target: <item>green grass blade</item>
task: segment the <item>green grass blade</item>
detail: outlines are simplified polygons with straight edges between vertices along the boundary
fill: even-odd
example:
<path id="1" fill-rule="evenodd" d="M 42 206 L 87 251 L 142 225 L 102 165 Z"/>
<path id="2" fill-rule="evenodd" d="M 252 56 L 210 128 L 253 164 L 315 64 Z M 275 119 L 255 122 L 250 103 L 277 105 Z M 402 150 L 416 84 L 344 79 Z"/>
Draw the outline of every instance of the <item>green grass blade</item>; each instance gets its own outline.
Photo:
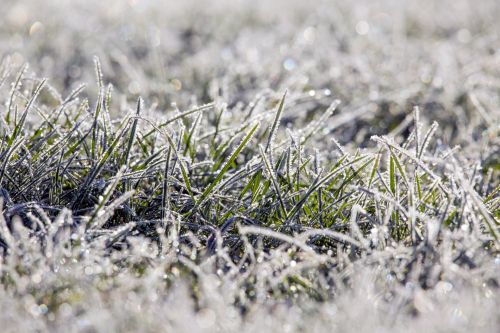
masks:
<path id="1" fill-rule="evenodd" d="M 273 141 L 281 119 L 282 113 L 284 109 L 284 104 L 287 93 L 287 91 L 285 91 L 279 103 L 277 110 L 276 115 L 271 128 L 270 131 L 267 143 L 264 152 L 267 153 L 271 147 Z"/>
<path id="2" fill-rule="evenodd" d="M 258 128 L 260 124 L 257 122 L 241 142 L 239 145 L 226 162 L 214 180 L 207 187 L 198 199 L 195 206 L 198 206 L 205 200 L 215 187 L 222 179 L 224 175 L 229 169 L 238 156 L 241 152 L 247 145 L 251 139 Z"/>

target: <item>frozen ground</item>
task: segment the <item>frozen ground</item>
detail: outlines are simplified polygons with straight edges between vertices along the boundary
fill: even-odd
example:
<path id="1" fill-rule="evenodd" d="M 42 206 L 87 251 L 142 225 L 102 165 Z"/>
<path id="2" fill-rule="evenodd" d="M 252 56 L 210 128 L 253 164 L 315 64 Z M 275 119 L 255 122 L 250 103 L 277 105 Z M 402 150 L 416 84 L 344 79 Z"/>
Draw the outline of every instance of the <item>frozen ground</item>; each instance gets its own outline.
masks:
<path id="1" fill-rule="evenodd" d="M 0 209 L 0 332 L 498 332 L 500 328 L 500 2 L 493 0 L 270 1 L 216 0 L 212 1 L 86 0 L 0 0 Z"/>

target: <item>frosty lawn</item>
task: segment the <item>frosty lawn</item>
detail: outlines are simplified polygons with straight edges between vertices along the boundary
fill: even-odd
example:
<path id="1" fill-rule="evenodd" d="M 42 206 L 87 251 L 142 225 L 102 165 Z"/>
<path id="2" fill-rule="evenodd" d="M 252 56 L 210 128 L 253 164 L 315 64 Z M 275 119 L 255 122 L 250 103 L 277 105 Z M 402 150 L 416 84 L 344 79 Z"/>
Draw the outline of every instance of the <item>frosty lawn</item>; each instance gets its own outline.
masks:
<path id="1" fill-rule="evenodd" d="M 296 332 L 387 332 L 498 331 L 500 260 L 500 35 L 500 3 L 494 0 L 470 1 L 281 1 L 112 1 L 2 0 L 0 34 L 0 286 L 0 325 L 2 332 Z"/>

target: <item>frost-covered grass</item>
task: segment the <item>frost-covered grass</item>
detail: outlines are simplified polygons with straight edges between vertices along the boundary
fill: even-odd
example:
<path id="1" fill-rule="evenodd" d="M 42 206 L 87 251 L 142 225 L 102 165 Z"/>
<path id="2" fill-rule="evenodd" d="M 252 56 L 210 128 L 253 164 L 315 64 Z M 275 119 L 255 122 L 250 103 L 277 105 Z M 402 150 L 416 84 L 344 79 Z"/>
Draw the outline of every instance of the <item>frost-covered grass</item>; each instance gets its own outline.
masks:
<path id="1" fill-rule="evenodd" d="M 500 107 L 500 4 L 497 0 L 343 1 L 194 1 L 2 0 L 0 4 L 0 210 L 0 327 L 2 332 L 227 332 L 331 332 L 423 332 L 497 332 L 500 328 Z"/>

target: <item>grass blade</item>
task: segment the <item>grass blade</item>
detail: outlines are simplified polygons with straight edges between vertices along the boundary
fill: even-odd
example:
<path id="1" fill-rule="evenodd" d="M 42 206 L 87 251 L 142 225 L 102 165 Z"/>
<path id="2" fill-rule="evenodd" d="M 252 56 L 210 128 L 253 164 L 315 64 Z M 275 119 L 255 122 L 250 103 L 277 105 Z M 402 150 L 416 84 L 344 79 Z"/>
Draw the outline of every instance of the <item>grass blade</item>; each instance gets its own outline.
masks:
<path id="1" fill-rule="evenodd" d="M 250 130 L 242 141 L 226 162 L 214 180 L 207 187 L 201 195 L 196 202 L 195 206 L 199 206 L 205 200 L 215 187 L 222 179 L 224 175 L 229 169 L 240 153 L 247 145 L 251 139 L 258 128 L 260 123 L 256 123 L 251 130 Z"/>

